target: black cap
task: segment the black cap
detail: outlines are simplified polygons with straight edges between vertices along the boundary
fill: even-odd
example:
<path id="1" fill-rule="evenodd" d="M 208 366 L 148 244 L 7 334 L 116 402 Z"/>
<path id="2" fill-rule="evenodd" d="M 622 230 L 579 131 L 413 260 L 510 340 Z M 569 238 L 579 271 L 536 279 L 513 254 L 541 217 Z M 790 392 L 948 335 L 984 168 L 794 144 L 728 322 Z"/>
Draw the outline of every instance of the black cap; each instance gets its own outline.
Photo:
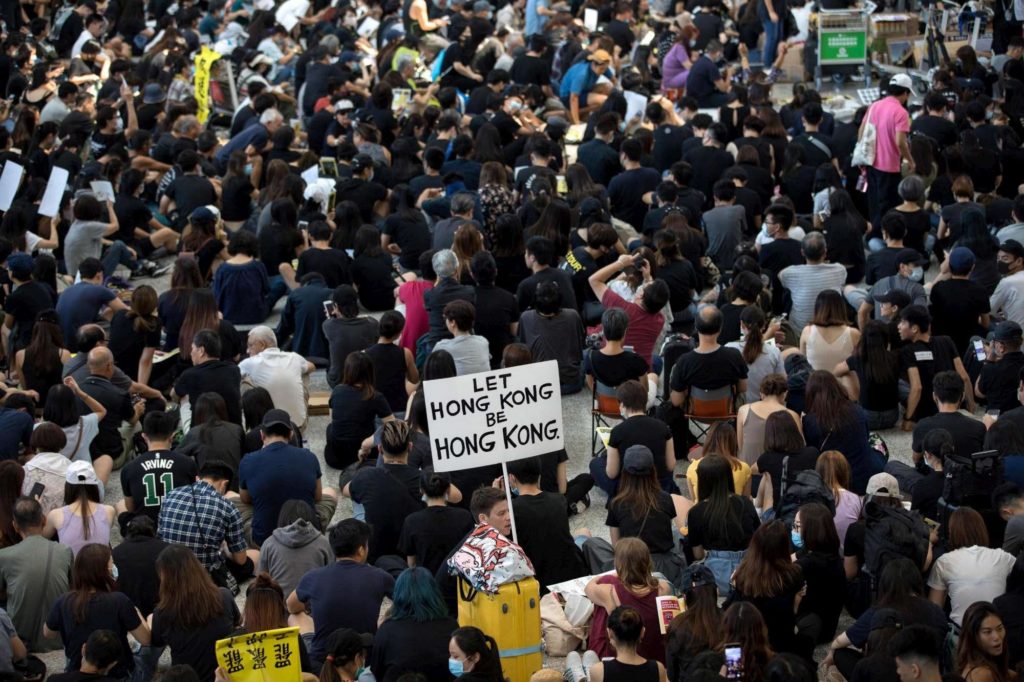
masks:
<path id="1" fill-rule="evenodd" d="M 688 566 L 683 573 L 680 582 L 681 589 L 685 592 L 699 587 L 717 585 L 714 573 L 707 566 L 702 563 L 695 563 Z"/>
<path id="2" fill-rule="evenodd" d="M 903 618 L 897 610 L 889 608 L 883 608 L 875 611 L 871 618 L 870 629 L 872 631 L 879 629 L 889 628 L 899 629 L 903 627 Z"/>
<path id="3" fill-rule="evenodd" d="M 1006 320 L 996 325 L 990 336 L 990 340 L 1004 342 L 1014 342 L 1021 343 L 1024 332 L 1019 324 L 1011 320 Z"/>
<path id="4" fill-rule="evenodd" d="M 638 475 L 648 474 L 655 469 L 654 464 L 653 455 L 650 449 L 646 445 L 630 445 L 625 451 L 623 457 L 623 469 L 631 474 Z"/>
<path id="5" fill-rule="evenodd" d="M 925 261 L 917 250 L 909 248 L 904 248 L 897 253 L 896 258 L 897 265 L 908 264 L 923 265 Z"/>
<path id="6" fill-rule="evenodd" d="M 269 427 L 278 425 L 286 427 L 290 430 L 292 428 L 290 416 L 285 410 L 276 408 L 269 411 L 265 414 L 260 426 L 265 429 Z"/>
<path id="7" fill-rule="evenodd" d="M 902 309 L 907 307 L 911 304 L 912 299 L 908 293 L 900 289 L 893 288 L 874 297 L 874 302 L 893 304 Z"/>
<path id="8" fill-rule="evenodd" d="M 374 164 L 372 159 L 369 155 L 360 153 L 354 157 L 351 163 L 351 168 L 354 173 L 358 173 L 363 171 L 368 168 L 372 168 Z"/>
<path id="9" fill-rule="evenodd" d="M 1024 258 L 1024 246 L 1019 241 L 1010 239 L 1002 243 L 999 247 L 999 251 L 1005 252 L 1010 254 L 1017 258 Z"/>

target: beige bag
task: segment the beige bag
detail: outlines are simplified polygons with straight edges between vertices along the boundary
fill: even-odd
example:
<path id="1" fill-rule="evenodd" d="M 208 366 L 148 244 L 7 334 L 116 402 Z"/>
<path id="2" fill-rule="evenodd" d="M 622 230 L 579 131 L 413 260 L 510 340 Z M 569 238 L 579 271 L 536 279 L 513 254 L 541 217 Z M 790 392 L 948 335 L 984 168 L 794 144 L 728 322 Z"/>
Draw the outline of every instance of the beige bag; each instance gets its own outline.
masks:
<path id="1" fill-rule="evenodd" d="M 579 650 L 587 637 L 588 627 L 587 623 L 575 626 L 567 619 L 563 606 L 554 593 L 548 593 L 540 599 L 542 630 L 542 634 L 546 655 L 557 657 L 565 657 L 569 652 Z"/>

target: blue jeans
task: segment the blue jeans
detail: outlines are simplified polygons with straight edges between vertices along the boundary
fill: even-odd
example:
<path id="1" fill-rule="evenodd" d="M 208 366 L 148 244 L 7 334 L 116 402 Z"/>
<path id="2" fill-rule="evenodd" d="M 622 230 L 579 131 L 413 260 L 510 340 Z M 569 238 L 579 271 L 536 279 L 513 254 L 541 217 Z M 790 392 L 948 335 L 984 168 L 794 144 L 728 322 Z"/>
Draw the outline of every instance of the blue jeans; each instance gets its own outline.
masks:
<path id="1" fill-rule="evenodd" d="M 715 576 L 720 598 L 730 596 L 732 588 L 730 582 L 733 574 L 743 558 L 745 551 L 708 550 L 704 563 Z"/>
<path id="2" fill-rule="evenodd" d="M 158 663 L 165 647 L 142 646 L 134 656 L 135 662 L 135 670 L 132 678 L 132 682 L 147 682 L 152 679 L 157 669 Z"/>
<path id="3" fill-rule="evenodd" d="M 777 54 L 778 46 L 782 39 L 782 35 L 783 23 L 780 16 L 780 21 L 773 22 L 766 18 L 762 19 L 762 24 L 765 35 L 765 41 L 762 56 L 762 62 L 765 69 L 769 68 L 776 58 Z"/>
<path id="4" fill-rule="evenodd" d="M 134 269 L 135 265 L 135 261 L 132 257 L 131 253 L 123 241 L 117 240 L 107 247 L 101 258 L 105 278 L 113 275 L 118 265 L 124 265 L 130 269 Z M 77 273 L 68 273 L 69 275 L 73 276 Z"/>

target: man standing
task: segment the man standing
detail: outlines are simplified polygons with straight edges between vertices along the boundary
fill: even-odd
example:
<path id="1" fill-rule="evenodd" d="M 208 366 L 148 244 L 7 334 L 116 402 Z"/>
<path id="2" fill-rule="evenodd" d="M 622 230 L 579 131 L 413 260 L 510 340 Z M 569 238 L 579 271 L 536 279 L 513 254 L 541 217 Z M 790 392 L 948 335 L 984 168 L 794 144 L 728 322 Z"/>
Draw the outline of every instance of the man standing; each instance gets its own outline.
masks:
<path id="1" fill-rule="evenodd" d="M 330 488 L 322 489 L 321 472 L 318 460 L 311 451 L 291 445 L 292 434 L 290 414 L 280 409 L 271 409 L 264 417 L 260 429 L 263 445 L 262 449 L 245 457 L 239 467 L 240 510 L 244 524 L 251 515 L 251 535 L 253 544 L 258 548 L 277 526 L 277 520 L 283 503 L 293 499 L 302 500 L 318 511 L 322 527 L 328 526 L 336 508 L 336 493 Z"/>
<path id="2" fill-rule="evenodd" d="M 231 362 L 221 360 L 221 340 L 217 333 L 211 330 L 200 330 L 195 336 L 192 343 L 191 356 L 193 366 L 182 372 L 173 387 L 172 396 L 178 399 L 188 397 L 190 405 L 194 407 L 200 395 L 207 392 L 217 393 L 224 399 L 229 421 L 241 425 L 241 395 L 240 390 L 241 376 L 238 366 Z"/>
<path id="3" fill-rule="evenodd" d="M 332 633 L 339 628 L 349 628 L 361 633 L 376 633 L 382 600 L 391 597 L 395 582 L 394 578 L 385 571 L 367 564 L 371 531 L 367 524 L 351 517 L 340 522 L 329 531 L 329 538 L 336 560 L 333 564 L 308 572 L 299 582 L 298 586 L 287 598 L 287 607 L 294 620 L 306 621 L 306 631 L 315 633 L 308 653 L 314 668 L 320 667 L 330 654 L 327 645 Z M 308 606 L 310 615 L 305 615 Z"/>
<path id="4" fill-rule="evenodd" d="M 270 394 L 275 406 L 285 411 L 291 419 L 300 429 L 304 429 L 307 420 L 308 376 L 315 369 L 314 365 L 296 353 L 279 350 L 275 333 L 268 327 L 261 325 L 249 330 L 247 347 L 250 356 L 239 363 L 239 369 L 243 380 L 248 379 L 254 386 L 266 389 Z"/>
<path id="5" fill-rule="evenodd" d="M 48 640 L 43 635 L 43 625 L 55 601 L 68 590 L 74 555 L 68 546 L 56 543 L 43 536 L 46 521 L 38 500 L 21 496 L 14 504 L 12 521 L 21 541 L 14 545 L 0 550 L 0 579 L 7 596 L 6 609 L 18 634 L 30 651 L 47 651 L 61 648 L 59 639 Z"/>
<path id="6" fill-rule="evenodd" d="M 811 232 L 802 240 L 802 252 L 807 264 L 791 265 L 779 273 L 779 279 L 783 287 L 790 292 L 792 304 L 789 318 L 798 331 L 811 323 L 818 294 L 823 291 L 830 290 L 842 293 L 846 278 L 846 268 L 842 263 L 827 263 L 827 250 L 825 237 L 819 232 Z"/>
<path id="7" fill-rule="evenodd" d="M 914 172 L 914 161 L 911 155 L 908 140 L 910 122 L 906 107 L 913 85 L 910 76 L 901 73 L 892 76 L 887 89 L 888 96 L 874 103 L 869 109 L 862 123 L 859 136 L 863 136 L 865 127 L 869 123 L 875 127 L 876 135 L 874 162 L 866 168 L 869 218 L 872 225 L 881 225 L 882 216 L 900 203 L 898 188 L 901 178 L 901 157 L 908 165 L 910 174 Z"/>

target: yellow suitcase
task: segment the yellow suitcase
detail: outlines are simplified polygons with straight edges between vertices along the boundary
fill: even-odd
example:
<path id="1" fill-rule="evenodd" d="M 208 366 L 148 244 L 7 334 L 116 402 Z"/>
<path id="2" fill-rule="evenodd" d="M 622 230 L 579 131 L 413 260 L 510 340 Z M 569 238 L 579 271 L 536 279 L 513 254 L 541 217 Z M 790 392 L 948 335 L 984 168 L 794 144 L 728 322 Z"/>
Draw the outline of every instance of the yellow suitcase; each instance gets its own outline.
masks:
<path id="1" fill-rule="evenodd" d="M 475 626 L 495 639 L 499 648 L 504 676 L 510 682 L 528 682 L 533 673 L 541 669 L 543 664 L 539 585 L 535 578 L 528 578 L 501 586 L 497 594 L 491 595 L 474 590 L 463 578 L 459 577 L 458 623 L 462 626 Z"/>

